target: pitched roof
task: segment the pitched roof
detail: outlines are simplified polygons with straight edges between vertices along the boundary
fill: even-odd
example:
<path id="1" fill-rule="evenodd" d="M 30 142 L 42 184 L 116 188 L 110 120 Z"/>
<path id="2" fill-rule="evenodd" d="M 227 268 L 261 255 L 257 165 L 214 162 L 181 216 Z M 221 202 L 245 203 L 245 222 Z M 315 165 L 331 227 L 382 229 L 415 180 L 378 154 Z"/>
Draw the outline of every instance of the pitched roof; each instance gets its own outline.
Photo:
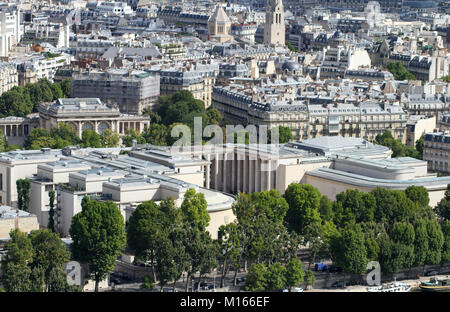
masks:
<path id="1" fill-rule="evenodd" d="M 226 13 L 223 9 L 222 6 L 218 5 L 217 7 L 216 5 L 216 9 L 213 15 L 210 17 L 209 22 L 227 23 L 231 23 L 231 21 Z"/>

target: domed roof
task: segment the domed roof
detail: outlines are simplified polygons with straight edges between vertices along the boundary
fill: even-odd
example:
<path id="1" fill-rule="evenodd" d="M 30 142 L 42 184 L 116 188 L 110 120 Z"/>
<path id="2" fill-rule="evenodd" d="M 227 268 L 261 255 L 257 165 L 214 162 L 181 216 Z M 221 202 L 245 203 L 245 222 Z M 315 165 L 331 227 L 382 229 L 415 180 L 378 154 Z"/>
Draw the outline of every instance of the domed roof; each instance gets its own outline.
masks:
<path id="1" fill-rule="evenodd" d="M 289 60 L 285 62 L 282 67 L 283 70 L 295 71 L 299 71 L 301 68 L 300 64 L 292 60 Z"/>

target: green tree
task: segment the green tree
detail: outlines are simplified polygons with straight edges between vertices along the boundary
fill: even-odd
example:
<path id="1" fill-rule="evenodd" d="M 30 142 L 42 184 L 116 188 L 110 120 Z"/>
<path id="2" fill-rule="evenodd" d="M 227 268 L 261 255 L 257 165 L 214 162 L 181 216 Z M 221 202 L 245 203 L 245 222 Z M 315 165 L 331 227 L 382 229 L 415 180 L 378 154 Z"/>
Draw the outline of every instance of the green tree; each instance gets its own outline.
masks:
<path id="1" fill-rule="evenodd" d="M 63 95 L 64 98 L 70 97 L 71 93 L 71 80 L 70 78 L 66 78 L 62 80 L 60 84 Z"/>
<path id="2" fill-rule="evenodd" d="M 18 201 L 18 208 L 21 210 L 27 211 L 29 210 L 29 206 L 30 194 L 31 184 L 30 180 L 26 179 L 17 179 L 16 182 L 17 193 Z"/>
<path id="3" fill-rule="evenodd" d="M 442 255 L 442 263 L 446 263 L 450 262 L 450 222 L 449 220 L 445 220 L 442 224 L 442 230 L 444 237 L 444 241 Z"/>
<path id="4" fill-rule="evenodd" d="M 63 291 L 67 289 L 67 274 L 65 270 L 65 263 L 70 260 L 70 255 L 62 241 L 57 234 L 47 229 L 39 230 L 31 231 L 30 237 L 33 248 L 33 261 L 31 265 L 32 269 L 38 268 L 42 270 L 44 286 L 47 291 Z"/>
<path id="5" fill-rule="evenodd" d="M 54 208 L 55 192 L 53 189 L 49 191 L 49 215 L 48 228 L 53 232 L 55 232 L 54 221 L 54 216 L 55 212 Z"/>
<path id="6" fill-rule="evenodd" d="M 298 52 L 298 50 L 294 48 L 294 47 L 290 42 L 286 42 L 288 43 L 286 44 L 288 48 L 291 52 Z"/>
<path id="7" fill-rule="evenodd" d="M 289 207 L 285 219 L 289 229 L 294 231 L 300 234 L 304 234 L 305 229 L 308 225 L 316 223 L 319 224 L 321 223 L 319 208 L 322 195 L 320 193 L 316 188 L 308 184 L 291 183 L 286 190 L 284 196 Z"/>
<path id="8" fill-rule="evenodd" d="M 101 138 L 99 134 L 93 130 L 85 129 L 82 133 L 81 146 L 84 148 L 100 148 L 101 146 Z"/>
<path id="9" fill-rule="evenodd" d="M 268 268 L 266 272 L 266 288 L 273 291 L 276 290 L 280 290 L 285 288 L 287 282 L 286 281 L 286 268 L 283 266 L 278 262 L 271 264 Z"/>
<path id="10" fill-rule="evenodd" d="M 417 140 L 415 144 L 415 148 L 420 156 L 419 160 L 420 159 L 422 159 L 423 155 L 424 136 L 424 134 L 423 133 L 419 140 Z"/>
<path id="11" fill-rule="evenodd" d="M 219 259 L 223 262 L 222 266 L 220 286 L 221 288 L 224 287 L 224 281 L 227 274 L 229 270 L 232 265 L 236 265 L 238 261 L 240 252 L 240 243 L 238 229 L 236 223 L 228 223 L 230 224 L 222 225 L 219 229 L 219 237 L 217 242 L 219 251 Z"/>
<path id="12" fill-rule="evenodd" d="M 122 138 L 122 144 L 126 146 L 127 147 L 131 147 L 133 143 L 133 140 L 136 140 L 137 144 L 145 144 L 146 142 L 145 138 L 139 134 L 136 130 L 130 129 L 129 129 L 125 131 L 125 135 Z"/>
<path id="13" fill-rule="evenodd" d="M 376 201 L 373 195 L 369 193 L 362 192 L 358 190 L 354 189 L 348 189 L 344 192 L 340 193 L 336 195 L 336 201 L 342 203 L 342 208 L 345 213 L 350 215 L 352 217 L 346 219 L 354 220 L 359 223 L 362 222 L 369 222 L 374 220 L 374 215 L 376 208 Z"/>
<path id="14" fill-rule="evenodd" d="M 444 236 L 441 228 L 439 224 L 436 220 L 428 220 L 426 225 L 427 229 L 428 239 L 428 247 L 429 247 L 427 256 L 426 260 L 426 264 L 432 265 L 433 264 L 437 264 L 441 262 L 442 258 L 442 248 L 444 244 Z"/>
<path id="15" fill-rule="evenodd" d="M 316 279 L 316 278 L 313 272 L 309 270 L 305 272 L 304 285 L 306 290 L 307 289 L 310 287 L 313 287 L 315 283 Z"/>
<path id="16" fill-rule="evenodd" d="M 207 203 L 202 193 L 198 193 L 192 188 L 186 191 L 181 207 L 182 215 L 185 221 L 192 226 L 200 229 L 201 230 L 205 230 L 208 225 L 210 221 L 210 217 L 207 211 Z"/>
<path id="17" fill-rule="evenodd" d="M 323 195 L 320 200 L 320 204 L 319 208 L 320 216 L 323 221 L 332 221 L 334 216 L 332 200 L 331 202 L 326 195 Z"/>
<path id="18" fill-rule="evenodd" d="M 75 131 L 69 124 L 60 122 L 57 127 L 55 127 L 51 129 L 50 134 L 51 137 L 61 140 L 65 143 L 59 148 L 63 148 L 68 145 L 73 145 L 77 144 L 81 141 L 80 140 L 76 132 Z M 54 147 L 57 148 L 59 147 Z"/>
<path id="19" fill-rule="evenodd" d="M 379 259 L 382 272 L 388 274 L 392 274 L 396 273 L 402 269 L 408 267 L 412 264 L 411 259 L 414 259 L 414 249 L 412 246 L 408 246 L 404 244 L 392 241 L 385 233 L 379 238 L 378 243 L 380 247 L 380 252 Z"/>
<path id="20" fill-rule="evenodd" d="M 222 116 L 220 112 L 216 109 L 211 106 L 206 110 L 207 124 L 210 125 L 219 125 L 222 120 Z"/>
<path id="21" fill-rule="evenodd" d="M 278 141 L 280 142 L 272 142 L 272 133 L 273 129 L 269 130 L 268 133 L 268 143 L 276 144 L 281 143 L 286 143 L 290 142 L 293 138 L 292 132 L 290 128 L 289 127 L 279 126 L 278 127 Z"/>
<path id="22" fill-rule="evenodd" d="M 162 291 L 164 286 L 166 286 L 168 282 L 175 279 L 177 275 L 178 277 L 176 262 L 174 261 L 176 250 L 173 245 L 171 240 L 167 236 L 161 235 L 163 236 L 158 237 L 158 243 L 156 246 L 156 270 L 158 278 L 160 285 L 160 291 Z"/>
<path id="23" fill-rule="evenodd" d="M 441 199 L 435 209 L 436 210 L 436 214 L 444 220 L 450 220 L 450 184 L 448 184 L 447 187 L 447 189 L 445 193 L 445 197 Z"/>
<path id="24" fill-rule="evenodd" d="M 407 70 L 401 62 L 389 62 L 386 67 L 393 75 L 395 80 L 414 80 L 416 79 L 414 75 Z"/>
<path id="25" fill-rule="evenodd" d="M 119 143 L 120 139 L 119 135 L 111 130 L 112 129 L 107 129 L 100 135 L 101 145 L 103 147 L 117 147 Z"/>
<path id="26" fill-rule="evenodd" d="M 114 268 L 117 256 L 121 253 L 125 246 L 126 242 L 125 226 L 123 218 L 116 204 L 110 201 L 104 202 L 99 202 L 95 200 L 84 200 L 81 212 L 75 215 L 72 219 L 72 223 L 69 232 L 73 241 L 71 248 L 74 259 L 88 263 L 89 267 L 89 271 L 95 282 L 95 291 L 98 291 L 98 283 L 108 275 Z"/>
<path id="27" fill-rule="evenodd" d="M 31 269 L 28 264 L 32 262 L 33 252 L 31 241 L 26 234 L 17 229 L 11 231 L 10 234 L 11 239 L 5 246 L 6 255 L 2 259 L 1 269 L 3 274 L 2 281 L 3 286 L 7 292 L 26 292 L 31 290 L 32 286 L 30 278 L 31 276 Z"/>
<path id="28" fill-rule="evenodd" d="M 148 127 L 145 128 L 142 134 L 147 143 L 154 145 L 163 146 L 167 146 L 167 141 L 170 134 L 166 125 L 153 123 Z"/>
<path id="29" fill-rule="evenodd" d="M 262 264 L 255 264 L 257 263 L 253 264 L 249 267 L 248 272 L 245 283 L 244 289 L 247 291 L 254 291 L 252 292 L 262 291 L 266 289 L 267 288 L 266 269 L 264 265 Z"/>
<path id="30" fill-rule="evenodd" d="M 425 187 L 421 186 L 409 186 L 405 189 L 405 193 L 408 198 L 414 202 L 418 203 L 420 206 L 424 208 L 428 206 L 429 202 L 429 197 L 428 192 Z"/>
<path id="31" fill-rule="evenodd" d="M 415 240 L 415 233 L 414 228 L 410 223 L 404 222 L 396 222 L 393 227 L 390 233 L 389 237 L 395 242 L 401 243 L 407 245 L 413 245 Z"/>
<path id="32" fill-rule="evenodd" d="M 163 230 L 164 223 L 162 223 L 163 217 L 159 207 L 152 201 L 146 201 L 139 205 L 129 218 L 127 230 L 127 243 L 129 248 L 134 251 L 136 256 L 150 262 L 153 274 L 153 280 L 156 281 L 156 278 L 154 265 L 156 256 L 155 253 L 156 248 L 160 240 L 160 237 L 164 235 Z"/>
<path id="33" fill-rule="evenodd" d="M 297 286 L 304 281 L 305 275 L 302 262 L 298 259 L 294 258 L 289 261 L 286 266 L 285 274 L 286 286 L 289 287 L 289 291 L 291 291 L 293 287 Z"/>
<path id="34" fill-rule="evenodd" d="M 424 265 L 426 261 L 429 251 L 428 236 L 426 220 L 418 220 L 414 225 L 415 234 L 414 249 L 415 260 L 414 263 L 417 266 Z"/>
<path id="35" fill-rule="evenodd" d="M 144 278 L 144 282 L 140 285 L 140 289 L 150 290 L 150 291 L 154 289 L 155 286 L 153 281 L 151 279 L 149 275 L 145 275 Z"/>
<path id="36" fill-rule="evenodd" d="M 345 273 L 359 274 L 363 274 L 366 272 L 367 258 L 367 253 L 365 245 L 365 240 L 360 225 L 349 225 L 346 227 L 339 230 L 339 235 L 333 238 L 331 244 L 332 259 L 335 264 L 342 267 Z"/>

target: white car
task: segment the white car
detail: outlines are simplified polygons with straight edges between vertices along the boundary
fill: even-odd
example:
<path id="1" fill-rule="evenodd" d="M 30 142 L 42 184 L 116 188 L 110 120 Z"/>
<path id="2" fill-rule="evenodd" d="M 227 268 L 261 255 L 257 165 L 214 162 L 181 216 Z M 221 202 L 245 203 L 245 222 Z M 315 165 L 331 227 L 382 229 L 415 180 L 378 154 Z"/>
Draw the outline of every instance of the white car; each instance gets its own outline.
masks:
<path id="1" fill-rule="evenodd" d="M 293 292 L 303 292 L 303 289 L 300 287 L 295 287 L 294 289 L 293 287 Z M 283 289 L 283 292 L 289 292 L 289 289 Z"/>

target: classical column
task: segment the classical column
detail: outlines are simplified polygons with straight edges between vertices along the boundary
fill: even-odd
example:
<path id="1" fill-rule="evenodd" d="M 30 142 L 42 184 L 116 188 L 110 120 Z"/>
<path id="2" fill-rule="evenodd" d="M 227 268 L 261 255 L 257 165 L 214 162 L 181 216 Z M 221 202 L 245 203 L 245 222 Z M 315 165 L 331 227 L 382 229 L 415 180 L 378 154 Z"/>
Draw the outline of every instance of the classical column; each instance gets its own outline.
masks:
<path id="1" fill-rule="evenodd" d="M 252 157 L 250 153 L 249 154 L 249 179 L 248 177 L 249 183 L 249 193 L 251 193 L 255 191 L 255 167 L 254 160 L 251 159 Z"/>
<path id="2" fill-rule="evenodd" d="M 244 150 L 243 168 L 243 184 L 242 191 L 248 193 L 249 191 L 249 185 L 248 179 L 249 175 L 248 168 L 248 164 L 247 162 L 248 158 L 246 153 Z"/>
<path id="3" fill-rule="evenodd" d="M 211 164 L 207 164 L 209 165 L 206 165 L 206 173 L 205 182 L 205 186 L 208 190 L 210 187 L 210 168 Z M 210 154 L 206 155 L 206 160 L 209 161 L 210 161 L 210 155 L 208 155 Z"/>
<path id="4" fill-rule="evenodd" d="M 257 158 L 254 162 L 255 179 L 254 182 L 255 189 L 254 190 L 255 192 L 259 192 L 260 190 L 261 184 L 261 163 L 259 159 Z"/>
<path id="5" fill-rule="evenodd" d="M 241 189 L 242 181 L 243 177 L 241 177 L 241 173 L 242 169 L 241 166 L 241 162 L 242 162 L 240 154 L 236 154 L 236 160 L 235 160 L 237 163 L 237 172 L 236 180 L 237 185 L 236 192 L 237 193 L 241 192 L 242 187 Z"/>
<path id="6" fill-rule="evenodd" d="M 267 162 L 267 169 L 266 167 L 267 172 L 266 177 L 267 175 L 267 184 L 266 189 L 269 190 L 271 189 L 271 162 L 270 158 Z"/>
<path id="7" fill-rule="evenodd" d="M 231 160 L 232 164 L 231 177 L 231 188 L 230 192 L 232 193 L 236 191 L 237 186 L 237 182 L 236 165 L 236 161 L 234 152 L 230 155 L 232 155 L 232 159 Z"/>
<path id="8" fill-rule="evenodd" d="M 225 192 L 226 192 L 227 186 L 227 154 L 225 151 L 224 155 L 222 171 L 223 172 L 222 187 L 222 191 Z"/>

